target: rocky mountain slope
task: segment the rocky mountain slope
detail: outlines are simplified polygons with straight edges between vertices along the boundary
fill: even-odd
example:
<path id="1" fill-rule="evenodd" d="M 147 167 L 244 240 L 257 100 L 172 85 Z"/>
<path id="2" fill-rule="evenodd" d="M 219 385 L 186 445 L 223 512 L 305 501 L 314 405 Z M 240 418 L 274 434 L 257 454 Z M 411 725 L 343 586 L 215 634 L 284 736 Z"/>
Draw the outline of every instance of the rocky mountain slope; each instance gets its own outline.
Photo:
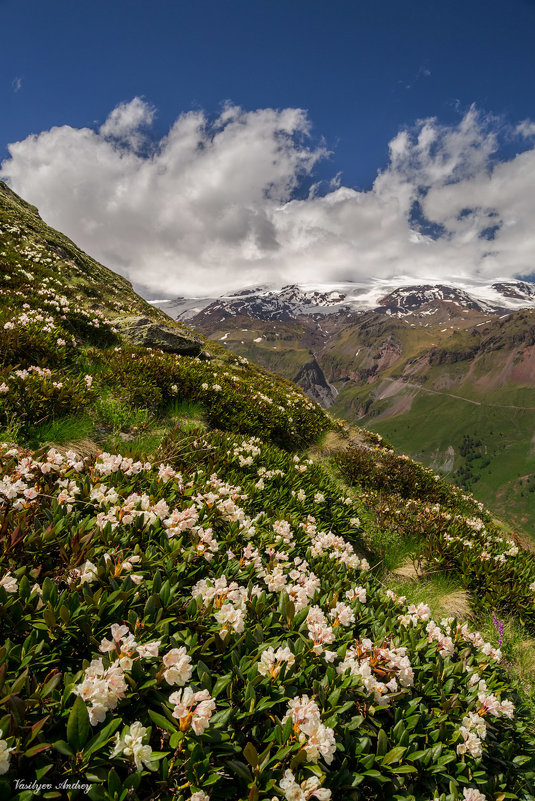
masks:
<path id="1" fill-rule="evenodd" d="M 110 801 L 245 801 L 306 799 L 487 801 L 505 798 L 533 801 L 535 770 L 532 681 L 525 643 L 535 632 L 535 556 L 473 497 L 445 483 L 436 473 L 394 452 L 379 436 L 337 422 L 292 384 L 149 310 L 127 285 L 44 224 L 33 209 L 1 187 L 0 210 L 0 797 L 20 801 L 40 797 Z M 403 578 L 407 558 L 419 567 L 408 583 Z"/>

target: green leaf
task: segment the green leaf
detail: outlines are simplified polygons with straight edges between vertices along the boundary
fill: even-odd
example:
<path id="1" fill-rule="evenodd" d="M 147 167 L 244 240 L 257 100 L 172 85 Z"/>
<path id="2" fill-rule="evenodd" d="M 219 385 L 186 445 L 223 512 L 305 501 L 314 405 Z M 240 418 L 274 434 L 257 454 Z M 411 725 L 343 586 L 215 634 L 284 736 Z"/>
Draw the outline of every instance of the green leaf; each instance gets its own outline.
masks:
<path id="1" fill-rule="evenodd" d="M 364 771 L 363 775 L 373 779 L 383 780 L 386 778 L 379 771 L 375 770 L 366 770 L 368 771 Z"/>
<path id="2" fill-rule="evenodd" d="M 63 740 L 58 740 L 53 743 L 53 747 L 60 753 L 66 756 L 72 757 L 75 755 L 74 752 L 67 743 Z"/>
<path id="3" fill-rule="evenodd" d="M 259 756 L 257 751 L 254 745 L 250 742 L 248 742 L 243 749 L 243 753 L 248 763 L 254 768 L 258 766 L 259 762 Z"/>
<path id="4" fill-rule="evenodd" d="M 392 771 L 397 774 L 413 773 L 417 773 L 418 771 L 416 767 L 411 765 L 404 764 L 393 768 L 392 767 Z"/>
<path id="5" fill-rule="evenodd" d="M 384 729 L 380 729 L 378 733 L 376 752 L 377 756 L 382 756 L 386 754 L 388 750 L 389 744 L 388 737 Z"/>
<path id="6" fill-rule="evenodd" d="M 24 757 L 29 758 L 38 754 L 53 747 L 51 743 L 40 743 L 31 747 L 24 752 Z"/>
<path id="7" fill-rule="evenodd" d="M 282 743 L 286 742 L 290 736 L 293 726 L 293 720 L 290 715 L 284 724 L 282 731 Z"/>
<path id="8" fill-rule="evenodd" d="M 240 761 L 236 760 L 228 760 L 226 763 L 238 776 L 248 782 L 252 782 L 252 775 L 249 769 L 246 764 Z"/>
<path id="9" fill-rule="evenodd" d="M 67 740 L 70 746 L 76 751 L 80 751 L 83 747 L 89 735 L 90 727 L 89 716 L 85 702 L 78 696 L 71 710 L 67 724 Z"/>
<path id="10" fill-rule="evenodd" d="M 122 785 L 121 781 L 116 771 L 112 767 L 108 774 L 108 790 L 112 796 L 116 794 L 120 793 Z"/>
<path id="11" fill-rule="evenodd" d="M 44 698 L 52 692 L 60 682 L 62 675 L 59 671 L 44 685 L 41 691 L 40 696 L 42 698 Z"/>
<path id="12" fill-rule="evenodd" d="M 407 750 L 406 747 L 396 746 L 387 753 L 383 758 L 381 764 L 384 765 L 389 765 L 393 762 L 399 761 L 399 760 L 405 752 Z"/>
<path id="13" fill-rule="evenodd" d="M 212 697 L 216 697 L 221 692 L 229 685 L 232 680 L 232 676 L 225 676 L 217 679 L 214 685 L 211 693 Z"/>
<path id="14" fill-rule="evenodd" d="M 162 586 L 159 592 L 160 600 L 165 607 L 169 601 L 171 594 L 171 586 L 169 580 L 166 580 Z"/>
<path id="15" fill-rule="evenodd" d="M 149 709 L 148 712 L 151 719 L 156 725 L 170 733 L 173 734 L 177 731 L 177 728 L 166 718 L 160 714 Z"/>
<path id="16" fill-rule="evenodd" d="M 84 756 L 88 757 L 93 753 L 103 747 L 116 730 L 122 724 L 122 720 L 119 718 L 113 718 L 102 730 L 89 741 L 84 749 Z"/>

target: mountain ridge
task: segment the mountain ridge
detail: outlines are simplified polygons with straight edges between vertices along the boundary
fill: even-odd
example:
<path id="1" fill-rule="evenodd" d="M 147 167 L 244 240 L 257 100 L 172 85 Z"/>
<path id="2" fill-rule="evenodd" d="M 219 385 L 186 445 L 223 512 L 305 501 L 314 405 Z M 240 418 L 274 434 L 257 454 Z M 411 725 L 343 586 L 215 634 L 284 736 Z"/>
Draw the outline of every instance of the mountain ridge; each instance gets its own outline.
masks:
<path id="1" fill-rule="evenodd" d="M 200 315 L 215 315 L 219 313 L 229 316 L 243 315 L 265 320 L 292 319 L 302 314 L 325 315 L 342 311 L 365 311 L 378 310 L 393 314 L 411 313 L 434 300 L 454 302 L 465 308 L 498 313 L 535 306 L 535 286 L 523 280 L 499 280 L 486 284 L 471 284 L 464 281 L 459 284 L 439 282 L 432 284 L 428 282 L 420 283 L 406 278 L 400 285 L 393 280 L 389 282 L 385 281 L 353 284 L 325 284 L 315 288 L 308 285 L 289 284 L 278 289 L 265 286 L 239 290 L 223 295 L 219 298 L 179 298 L 167 301 L 151 301 L 177 319 L 188 319 Z"/>

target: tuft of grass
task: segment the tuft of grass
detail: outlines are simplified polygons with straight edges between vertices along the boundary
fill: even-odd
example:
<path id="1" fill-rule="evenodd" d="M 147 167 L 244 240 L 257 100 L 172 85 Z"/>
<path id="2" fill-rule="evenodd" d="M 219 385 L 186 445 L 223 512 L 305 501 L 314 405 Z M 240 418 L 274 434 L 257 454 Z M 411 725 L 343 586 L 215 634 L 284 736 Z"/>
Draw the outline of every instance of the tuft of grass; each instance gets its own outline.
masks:
<path id="1" fill-rule="evenodd" d="M 132 458 L 136 461 L 142 461 L 153 460 L 165 434 L 163 430 L 152 430 L 134 437 L 122 438 L 118 435 L 113 435 L 107 438 L 103 443 L 103 449 L 113 452 L 118 453 L 124 456 Z"/>
<path id="2" fill-rule="evenodd" d="M 504 657 L 503 661 L 512 684 L 529 707 L 532 715 L 535 720 L 535 639 L 531 637 L 519 620 L 509 617 L 503 617 L 498 614 L 498 620 L 503 623 L 502 645 L 499 646 L 500 635 L 495 626 L 491 615 L 479 618 L 478 627 L 481 633 L 494 647 L 500 647 Z"/>
<path id="3" fill-rule="evenodd" d="M 167 410 L 167 416 L 173 420 L 188 420 L 203 421 L 203 409 L 200 403 L 187 400 L 180 400 L 178 399 L 171 403 Z"/>
<path id="4" fill-rule="evenodd" d="M 418 552 L 422 542 L 416 537 L 406 537 L 393 528 L 383 528 L 374 524 L 373 519 L 366 524 L 367 542 L 369 547 L 381 560 L 381 566 L 385 572 L 393 572 L 410 562 L 416 566 L 419 562 Z M 415 567 L 415 573 L 419 571 Z"/>
<path id="5" fill-rule="evenodd" d="M 21 433 L 20 435 L 21 425 L 17 418 L 17 416 L 14 412 L 8 419 L 5 425 L 0 427 L 0 442 L 4 442 L 17 444 L 21 444 Z"/>
<path id="6" fill-rule="evenodd" d="M 122 431 L 128 431 L 137 429 L 147 426 L 152 418 L 151 412 L 145 408 L 137 408 L 110 394 L 105 396 L 100 397 L 96 403 L 95 408 L 97 420 L 110 428 L 115 435 Z"/>
<path id="7" fill-rule="evenodd" d="M 38 447 L 44 444 L 60 445 L 69 442 L 75 442 L 81 440 L 87 439 L 91 436 L 93 429 L 93 421 L 87 416 L 69 416 L 54 420 L 35 426 L 27 437 L 28 443 L 31 447 Z"/>
<path id="8" fill-rule="evenodd" d="M 398 595 L 405 595 L 408 603 L 424 603 L 429 606 L 435 619 L 443 617 L 456 617 L 460 622 L 472 617 L 470 607 L 470 600 L 469 595 L 456 578 L 444 573 L 439 573 L 416 580 L 404 578 L 392 579 L 388 584 Z"/>

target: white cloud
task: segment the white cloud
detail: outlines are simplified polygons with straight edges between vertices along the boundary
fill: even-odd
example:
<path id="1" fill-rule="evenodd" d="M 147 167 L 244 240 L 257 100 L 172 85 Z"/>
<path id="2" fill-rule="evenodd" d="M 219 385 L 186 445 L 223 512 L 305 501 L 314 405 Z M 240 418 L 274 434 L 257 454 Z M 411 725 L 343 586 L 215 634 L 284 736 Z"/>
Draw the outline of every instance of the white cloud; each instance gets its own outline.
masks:
<path id="1" fill-rule="evenodd" d="M 100 136 L 106 139 L 110 139 L 128 146 L 136 150 L 147 140 L 143 130 L 150 126 L 154 118 L 155 110 L 137 96 L 132 101 L 119 104 L 110 114 L 99 130 Z"/>
<path id="2" fill-rule="evenodd" d="M 14 93 L 17 93 L 22 87 L 22 79 L 19 77 L 15 77 L 12 82 L 12 88 Z"/>
<path id="3" fill-rule="evenodd" d="M 515 130 L 517 134 L 526 138 L 530 137 L 535 136 L 535 123 L 529 120 L 525 120 L 518 124 Z"/>
<path id="4" fill-rule="evenodd" d="M 532 200 L 535 190 L 535 150 L 526 150 L 505 163 L 497 160 L 498 125 L 471 108 L 454 127 L 442 125 L 435 119 L 419 120 L 412 129 L 400 131 L 390 144 L 390 161 L 367 192 L 345 187 L 337 175 L 323 193 L 315 183 L 305 199 L 295 195 L 303 176 L 311 176 L 318 161 L 328 155 L 322 145 L 311 145 L 308 115 L 299 109 L 245 111 L 229 104 L 213 122 L 200 112 L 181 114 L 165 138 L 150 147 L 147 133 L 155 111 L 140 98 L 118 106 L 98 130 L 57 127 L 11 145 L 1 171 L 15 190 L 39 208 L 45 220 L 64 231 L 93 256 L 157 294 L 209 294 L 261 282 L 334 281 L 405 275 L 434 280 L 458 277 L 505 277 L 534 271 L 535 235 L 532 231 Z M 524 120 L 518 136 L 534 124 Z"/>

